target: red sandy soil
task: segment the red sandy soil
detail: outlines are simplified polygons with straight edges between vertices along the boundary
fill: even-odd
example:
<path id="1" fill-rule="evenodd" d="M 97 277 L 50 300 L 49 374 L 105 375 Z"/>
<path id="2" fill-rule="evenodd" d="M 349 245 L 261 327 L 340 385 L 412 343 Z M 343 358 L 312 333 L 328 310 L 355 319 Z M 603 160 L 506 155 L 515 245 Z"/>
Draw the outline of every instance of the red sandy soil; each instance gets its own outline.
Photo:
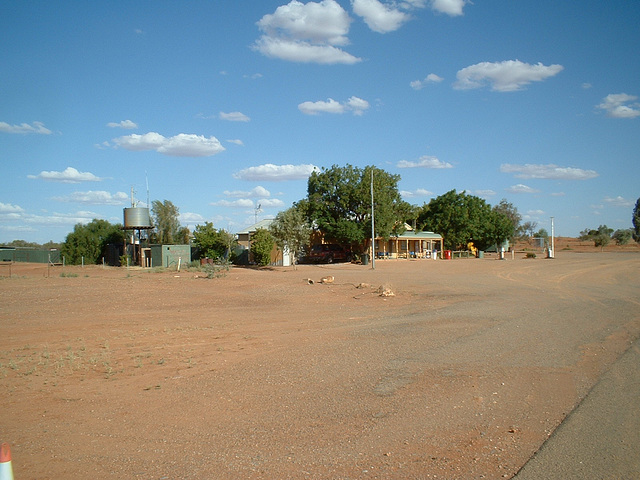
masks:
<path id="1" fill-rule="evenodd" d="M 105 478 L 174 479 L 280 479 L 511 478 L 639 335 L 640 255 L 637 246 L 601 253 L 573 243 L 568 251 L 558 238 L 555 259 L 496 259 L 414 260 L 380 260 L 371 265 L 344 264 L 274 268 L 232 268 L 224 277 L 208 279 L 201 272 L 18 264 L 0 267 L 0 441 L 10 443 L 16 479 Z M 334 283 L 318 283 L 326 275 L 334 276 Z M 395 295 L 380 296 L 381 286 Z"/>

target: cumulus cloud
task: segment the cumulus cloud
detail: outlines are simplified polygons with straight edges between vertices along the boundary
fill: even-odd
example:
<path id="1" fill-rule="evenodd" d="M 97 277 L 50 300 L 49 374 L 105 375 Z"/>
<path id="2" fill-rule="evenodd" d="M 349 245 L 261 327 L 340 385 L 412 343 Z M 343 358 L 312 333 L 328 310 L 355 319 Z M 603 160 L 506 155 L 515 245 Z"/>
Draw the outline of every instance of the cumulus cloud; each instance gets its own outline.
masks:
<path id="1" fill-rule="evenodd" d="M 213 202 L 209 205 L 222 207 L 239 208 L 253 208 L 254 204 L 253 200 L 247 199 L 238 199 L 233 201 L 225 200 L 220 200 L 216 202 Z"/>
<path id="2" fill-rule="evenodd" d="M 266 56 L 296 62 L 311 62 L 325 64 L 353 64 L 362 60 L 339 48 L 349 43 L 347 35 L 349 31 L 351 20 L 346 11 L 334 0 L 323 0 L 317 3 L 311 2 L 304 4 L 298 1 L 294 0 L 288 4 L 278 7 L 274 13 L 263 16 L 257 23 L 263 34 L 256 42 L 252 48 Z"/>
<path id="3" fill-rule="evenodd" d="M 415 90 L 419 90 L 431 83 L 438 83 L 443 81 L 443 78 L 431 72 L 425 79 L 421 80 L 417 80 L 410 82 L 410 86 Z"/>
<path id="4" fill-rule="evenodd" d="M 499 170 L 503 173 L 513 173 L 516 178 L 533 179 L 576 180 L 586 180 L 594 178 L 600 175 L 596 171 L 570 167 L 562 167 L 552 164 L 540 165 L 542 164 L 528 164 L 522 165 L 506 164 L 502 164 Z"/>
<path id="5" fill-rule="evenodd" d="M 258 198 L 266 198 L 271 196 L 271 193 L 265 188 L 261 186 L 257 186 L 250 191 L 243 191 L 239 190 L 233 191 L 224 191 L 223 194 L 228 197 L 236 197 L 241 198 L 239 197 Z"/>
<path id="6" fill-rule="evenodd" d="M 264 164 L 259 166 L 247 168 L 233 174 L 234 178 L 242 180 L 255 181 L 275 181 L 298 180 L 306 179 L 310 176 L 312 172 L 320 170 L 315 166 L 310 164 L 292 165 L 290 164 L 284 165 Z"/>
<path id="7" fill-rule="evenodd" d="M 419 168 L 440 169 L 444 169 L 453 168 L 452 164 L 439 160 L 437 157 L 425 155 L 425 156 L 420 157 L 418 161 L 410 161 L 402 160 L 398 162 L 397 167 L 400 168 Z"/>
<path id="8" fill-rule="evenodd" d="M 198 224 L 202 224 L 206 221 L 204 217 L 198 213 L 187 212 L 183 213 L 180 213 L 178 218 L 181 225 L 186 225 L 190 227 L 194 227 Z"/>
<path id="9" fill-rule="evenodd" d="M 5 122 L 0 122 L 0 132 L 18 134 L 41 134 L 48 135 L 52 133 L 51 130 L 47 129 L 42 122 L 36 121 L 31 124 L 23 123 L 19 125 L 11 125 Z"/>
<path id="10" fill-rule="evenodd" d="M 280 199 L 274 198 L 270 198 L 266 199 L 260 199 L 259 201 L 259 205 L 264 208 L 280 208 L 284 206 L 284 202 Z"/>
<path id="11" fill-rule="evenodd" d="M 491 197 L 496 195 L 496 191 L 489 189 L 481 189 L 479 190 L 475 190 L 475 194 L 479 196 L 484 198 Z"/>
<path id="12" fill-rule="evenodd" d="M 435 11 L 446 14 L 450 16 L 458 16 L 463 15 L 463 10 L 464 6 L 468 3 L 467 0 L 431 0 L 431 8 Z"/>
<path id="13" fill-rule="evenodd" d="M 614 198 L 606 196 L 603 200 L 606 203 L 612 206 L 617 207 L 631 207 L 635 204 L 632 200 L 628 200 L 620 196 L 614 197 Z"/>
<path id="14" fill-rule="evenodd" d="M 240 146 L 244 146 L 244 144 L 242 140 L 238 139 L 228 139 L 227 142 L 235 144 Z"/>
<path id="15" fill-rule="evenodd" d="M 384 4 L 377 0 L 352 0 L 352 7 L 355 14 L 361 17 L 370 29 L 379 33 L 386 33 L 394 31 L 398 29 L 412 17 L 410 15 L 400 10 L 393 4 Z"/>
<path id="16" fill-rule="evenodd" d="M 308 101 L 302 103 L 298 105 L 298 109 L 303 113 L 307 115 L 317 115 L 321 113 L 342 114 L 349 111 L 358 116 L 363 114 L 370 106 L 369 102 L 358 97 L 352 96 L 345 102 L 339 102 L 331 98 L 327 99 L 327 101 L 318 101 L 314 102 Z"/>
<path id="17" fill-rule="evenodd" d="M 119 192 L 112 194 L 106 191 L 88 191 L 84 192 L 74 192 L 65 196 L 53 197 L 53 200 L 70 203 L 92 204 L 97 205 L 120 205 L 126 203 L 129 198 L 127 194 L 123 192 Z"/>
<path id="18" fill-rule="evenodd" d="M 124 120 L 120 122 L 113 122 L 107 123 L 107 126 L 111 128 L 135 129 L 139 127 L 137 124 L 130 120 Z"/>
<path id="19" fill-rule="evenodd" d="M 76 169 L 72 167 L 67 167 L 64 171 L 60 172 L 56 171 L 43 171 L 37 175 L 28 175 L 28 178 L 33 179 L 39 179 L 56 182 L 65 183 L 97 182 L 104 180 L 89 172 L 80 172 Z"/>
<path id="20" fill-rule="evenodd" d="M 427 197 L 432 196 L 433 192 L 430 191 L 425 189 L 420 189 L 420 188 L 413 191 L 400 191 L 401 196 L 404 198 Z"/>
<path id="21" fill-rule="evenodd" d="M 636 102 L 639 97 L 622 93 L 620 94 L 608 94 L 597 107 L 605 111 L 608 116 L 614 118 L 634 118 L 640 116 L 640 103 Z"/>
<path id="22" fill-rule="evenodd" d="M 554 65 L 546 66 L 541 63 L 533 65 L 516 60 L 511 60 L 500 62 L 483 62 L 463 68 L 457 72 L 457 80 L 454 84 L 454 88 L 464 90 L 482 88 L 489 83 L 494 91 L 506 92 L 522 90 L 524 86 L 536 81 L 543 81 L 560 73 L 564 67 L 560 65 Z"/>
<path id="23" fill-rule="evenodd" d="M 238 122 L 249 122 L 250 118 L 246 115 L 240 112 L 231 112 L 227 113 L 223 112 L 220 112 L 219 115 L 220 119 L 229 121 Z"/>
<path id="24" fill-rule="evenodd" d="M 200 157 L 211 156 L 220 153 L 225 150 L 217 138 L 212 136 L 208 138 L 200 135 L 190 134 L 179 134 L 175 136 L 167 138 L 155 132 L 150 132 L 142 135 L 134 134 L 113 139 L 115 145 L 131 151 L 143 151 L 154 150 L 164 155 L 186 157 Z"/>
<path id="25" fill-rule="evenodd" d="M 5 203 L 0 202 L 0 214 L 14 214 L 20 213 L 24 211 L 24 209 L 16 205 Z"/>
<path id="26" fill-rule="evenodd" d="M 518 194 L 526 194 L 537 193 L 540 191 L 538 190 L 523 184 L 518 184 L 507 188 L 506 191 L 511 193 Z"/>
<path id="27" fill-rule="evenodd" d="M 412 17 L 410 12 L 416 9 L 422 9 L 429 5 L 433 11 L 446 14 L 450 16 L 458 16 L 463 15 L 463 9 L 468 0 L 405 0 L 401 1 L 379 0 L 352 0 L 351 2 L 354 14 L 360 16 L 371 30 L 383 34 L 397 30 L 410 20 Z"/>

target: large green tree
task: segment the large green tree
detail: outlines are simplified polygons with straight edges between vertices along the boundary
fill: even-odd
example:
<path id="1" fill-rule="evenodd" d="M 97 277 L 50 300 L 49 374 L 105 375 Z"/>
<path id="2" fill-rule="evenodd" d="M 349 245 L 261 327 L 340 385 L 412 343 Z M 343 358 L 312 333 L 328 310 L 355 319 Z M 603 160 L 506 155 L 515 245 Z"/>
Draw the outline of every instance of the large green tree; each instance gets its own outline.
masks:
<path id="1" fill-rule="evenodd" d="M 497 209 L 493 209 L 481 198 L 468 194 L 464 191 L 458 194 L 455 189 L 431 200 L 428 204 L 423 206 L 423 210 L 418 219 L 418 224 L 424 229 L 443 235 L 445 248 L 455 250 L 466 250 L 468 244 L 472 242 L 477 249 L 484 250 L 495 244 L 499 245 L 513 236 L 515 229 L 513 222 L 507 215 Z"/>
<path id="2" fill-rule="evenodd" d="M 398 210 L 402 203 L 397 185 L 401 176 L 390 174 L 376 167 L 368 166 L 363 169 L 349 165 L 342 167 L 335 165 L 328 169 L 324 168 L 311 174 L 308 181 L 308 220 L 315 226 L 331 241 L 357 248 L 363 246 L 364 240 L 371 237 L 371 185 L 373 176 L 375 234 L 387 239 L 393 234 L 393 230 L 400 218 Z"/>
<path id="3" fill-rule="evenodd" d="M 291 255 L 294 267 L 295 267 L 298 257 L 304 246 L 308 245 L 311 233 L 311 228 L 305 216 L 305 205 L 295 204 L 287 210 L 278 213 L 269 228 L 270 232 L 279 248 L 283 250 L 287 248 Z"/>
<path id="4" fill-rule="evenodd" d="M 171 201 L 167 200 L 161 201 L 155 199 L 152 203 L 152 213 L 154 218 L 155 228 L 151 240 L 155 243 L 167 244 L 188 243 L 189 232 L 186 227 L 181 227 L 179 221 L 179 209 Z"/>
<path id="5" fill-rule="evenodd" d="M 197 248 L 198 258 L 205 258 L 219 259 L 227 257 L 234 242 L 233 236 L 228 232 L 222 229 L 219 230 L 215 229 L 213 223 L 206 221 L 204 225 L 196 225 L 193 235 L 194 239 L 194 243 Z"/>
<path id="6" fill-rule="evenodd" d="M 99 219 L 95 219 L 86 225 L 80 224 L 76 224 L 73 232 L 68 234 L 61 248 L 61 252 L 67 264 L 80 264 L 84 258 L 84 263 L 91 264 L 99 263 L 104 253 L 106 245 L 111 243 L 118 244 L 123 244 L 124 233 L 120 224 L 112 224 L 105 220 Z"/>
<path id="7" fill-rule="evenodd" d="M 521 227 L 520 223 L 523 217 L 518 213 L 517 209 L 514 205 L 503 198 L 498 204 L 493 207 L 494 212 L 501 213 L 509 220 L 513 227 L 513 234 L 508 240 L 512 241 L 519 231 L 520 231 Z"/>

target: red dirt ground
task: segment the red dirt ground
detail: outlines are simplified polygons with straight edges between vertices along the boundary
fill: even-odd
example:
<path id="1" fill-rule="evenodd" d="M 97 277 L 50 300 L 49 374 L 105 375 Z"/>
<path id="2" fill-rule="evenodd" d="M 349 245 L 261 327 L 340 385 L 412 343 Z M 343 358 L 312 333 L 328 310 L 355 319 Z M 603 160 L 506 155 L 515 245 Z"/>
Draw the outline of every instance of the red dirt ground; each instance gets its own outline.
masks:
<path id="1" fill-rule="evenodd" d="M 640 257 L 637 247 L 587 254 L 556 241 L 556 259 L 517 259 L 384 260 L 368 266 L 349 264 L 262 269 L 234 268 L 223 278 L 207 279 L 199 272 L 90 267 L 50 267 L 28 264 L 0 267 L 0 441 L 11 443 L 15 479 L 97 478 L 202 479 L 511 478 L 639 334 Z M 332 284 L 317 283 L 326 274 L 336 277 Z M 395 296 L 379 296 L 381 286 L 391 289 Z"/>

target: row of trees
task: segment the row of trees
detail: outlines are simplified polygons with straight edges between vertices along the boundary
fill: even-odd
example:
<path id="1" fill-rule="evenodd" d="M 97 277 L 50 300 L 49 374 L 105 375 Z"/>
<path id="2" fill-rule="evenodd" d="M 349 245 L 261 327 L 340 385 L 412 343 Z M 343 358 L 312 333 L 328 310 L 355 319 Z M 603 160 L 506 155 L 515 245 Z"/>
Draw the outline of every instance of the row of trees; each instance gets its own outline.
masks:
<path id="1" fill-rule="evenodd" d="M 465 250 L 471 242 L 478 249 L 483 250 L 519 236 L 548 236 L 544 228 L 535 233 L 536 222 L 521 223 L 522 218 L 515 207 L 504 199 L 494 207 L 478 196 L 452 190 L 420 206 L 412 205 L 402 200 L 398 187 L 400 177 L 372 166 L 361 168 L 348 165 L 342 167 L 336 165 L 312 173 L 308 181 L 307 196 L 277 215 L 269 230 L 259 231 L 252 237 L 251 249 L 256 261 L 261 264 L 268 264 L 274 243 L 282 249 L 288 248 L 294 259 L 307 246 L 313 229 L 321 231 L 328 241 L 350 246 L 355 251 L 360 250 L 371 235 L 372 201 L 372 185 L 375 236 L 387 239 L 403 234 L 407 224 L 418 230 L 433 231 L 443 235 L 445 249 Z M 113 225 L 104 220 L 94 220 L 86 225 L 77 225 L 64 242 L 62 249 L 69 263 L 78 263 L 83 256 L 87 262 L 98 262 L 107 243 L 123 243 L 122 225 Z M 149 241 L 153 243 L 189 243 L 191 235 L 188 228 L 180 226 L 178 209 L 171 201 L 152 201 L 152 211 L 155 228 L 150 232 Z M 193 241 L 199 257 L 230 258 L 236 240 L 228 231 L 214 228 L 212 222 L 206 222 L 193 230 Z M 592 239 L 602 247 L 612 238 L 618 243 L 629 241 L 629 236 L 640 241 L 640 198 L 634 210 L 634 230 L 611 231 L 605 226 L 581 232 L 582 237 Z"/>
<path id="2" fill-rule="evenodd" d="M 603 248 L 613 240 L 618 245 L 624 245 L 629 243 L 634 237 L 634 230 L 630 229 L 621 229 L 615 230 L 604 225 L 600 225 L 597 229 L 586 229 L 580 232 L 579 239 L 585 241 L 593 241 L 595 246 Z"/>
<path id="3" fill-rule="evenodd" d="M 313 229 L 320 230 L 328 241 L 350 246 L 355 252 L 362 248 L 366 240 L 371 237 L 372 197 L 371 191 L 373 186 L 373 214 L 375 235 L 386 240 L 405 232 L 405 223 L 419 230 L 433 231 L 443 235 L 445 249 L 467 249 L 469 242 L 481 250 L 513 238 L 521 220 L 516 208 L 505 200 L 493 207 L 478 197 L 454 190 L 436 198 L 421 207 L 412 205 L 402 200 L 398 188 L 400 177 L 370 166 L 363 169 L 349 165 L 343 167 L 335 166 L 312 173 L 308 181 L 308 195 L 287 210 L 279 213 L 270 227 L 270 232 L 281 249 L 286 245 L 294 258 L 309 242 L 310 235 Z"/>

